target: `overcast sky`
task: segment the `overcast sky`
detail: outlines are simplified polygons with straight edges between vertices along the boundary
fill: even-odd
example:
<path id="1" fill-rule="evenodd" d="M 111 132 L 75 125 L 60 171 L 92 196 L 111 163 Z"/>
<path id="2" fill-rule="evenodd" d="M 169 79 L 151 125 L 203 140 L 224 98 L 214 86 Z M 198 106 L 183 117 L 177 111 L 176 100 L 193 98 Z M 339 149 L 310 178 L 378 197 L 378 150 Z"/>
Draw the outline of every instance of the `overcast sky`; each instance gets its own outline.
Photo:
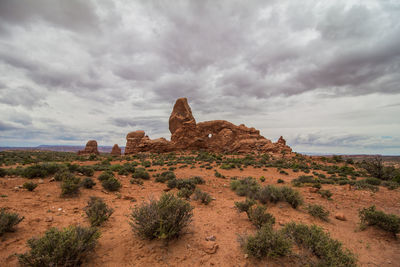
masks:
<path id="1" fill-rule="evenodd" d="M 294 150 L 302 152 L 400 154 L 400 0 L 322 1 L 227 1 L 166 1 L 12 0 L 0 0 L 0 146 L 30 146 L 44 144 L 63 144 L 84 145 L 88 139 L 96 139 L 100 145 L 125 145 L 125 136 L 129 131 L 144 130 L 152 138 L 163 137 L 170 138 L 168 119 L 176 98 L 187 97 L 197 121 L 222 119 L 260 129 L 262 135 L 275 142 L 282 134 Z"/>

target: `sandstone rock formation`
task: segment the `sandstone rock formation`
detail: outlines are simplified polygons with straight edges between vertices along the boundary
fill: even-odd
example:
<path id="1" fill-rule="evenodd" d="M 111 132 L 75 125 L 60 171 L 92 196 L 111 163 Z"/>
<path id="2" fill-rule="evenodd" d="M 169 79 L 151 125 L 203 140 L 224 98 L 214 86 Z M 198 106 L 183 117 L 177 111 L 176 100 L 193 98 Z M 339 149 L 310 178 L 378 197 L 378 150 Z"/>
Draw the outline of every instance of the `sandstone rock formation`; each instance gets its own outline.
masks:
<path id="1" fill-rule="evenodd" d="M 286 145 L 286 141 L 281 136 L 276 143 L 272 143 L 271 141 L 260 135 L 259 131 L 254 128 L 249 128 L 242 124 L 238 126 L 224 120 L 218 120 L 196 123 L 196 122 L 186 98 L 178 98 L 169 119 L 169 129 L 171 133 L 171 142 L 163 138 L 152 140 L 146 135 L 144 131 L 137 131 L 128 133 L 125 154 L 130 154 L 140 152 L 167 152 L 181 150 L 204 150 L 216 152 L 236 152 L 240 153 L 257 152 L 264 153 L 268 152 L 277 153 L 289 153 L 292 151 L 290 147 Z"/>
<path id="2" fill-rule="evenodd" d="M 84 150 L 78 151 L 78 155 L 83 155 L 94 154 L 99 155 L 98 149 L 97 142 L 96 140 L 89 140 L 86 145 Z"/>
<path id="3" fill-rule="evenodd" d="M 113 145 L 112 150 L 110 154 L 116 156 L 120 156 L 121 154 L 121 148 L 117 145 L 119 144 L 114 144 L 114 147 Z"/>

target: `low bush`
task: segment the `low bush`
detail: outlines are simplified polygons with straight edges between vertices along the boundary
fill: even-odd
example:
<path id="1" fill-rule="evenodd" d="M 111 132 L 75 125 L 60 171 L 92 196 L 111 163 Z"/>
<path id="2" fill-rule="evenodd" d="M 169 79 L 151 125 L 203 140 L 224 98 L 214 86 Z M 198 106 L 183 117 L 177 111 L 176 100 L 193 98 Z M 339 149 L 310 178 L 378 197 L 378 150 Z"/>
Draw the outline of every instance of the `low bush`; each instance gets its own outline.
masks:
<path id="1" fill-rule="evenodd" d="M 284 186 L 280 187 L 272 185 L 268 185 L 268 186 L 263 187 L 259 192 L 257 197 L 260 202 L 264 204 L 268 203 L 269 202 L 276 203 L 280 201 L 285 201 L 289 203 L 293 208 L 296 208 L 303 203 L 303 200 L 301 194 L 296 190 L 288 186 Z"/>
<path id="2" fill-rule="evenodd" d="M 176 179 L 176 177 L 174 173 L 175 172 L 169 171 L 164 171 L 166 172 L 162 172 L 158 177 L 156 177 L 155 181 L 157 182 L 164 183 L 169 180 Z"/>
<path id="3" fill-rule="evenodd" d="M 19 214 L 15 213 L 8 212 L 3 208 L 1 209 L 0 210 L 0 236 L 7 232 L 12 232 L 14 231 L 14 227 L 21 222 L 24 218 L 25 217 L 20 217 Z"/>
<path id="4" fill-rule="evenodd" d="M 312 216 L 320 219 L 324 221 L 329 221 L 328 215 L 329 217 L 329 211 L 326 210 L 323 206 L 315 204 L 311 204 L 313 205 L 308 205 L 306 209 L 308 213 Z"/>
<path id="5" fill-rule="evenodd" d="M 115 177 L 112 171 L 105 171 L 99 175 L 98 180 L 102 181 L 109 180 L 107 179 L 113 178 Z"/>
<path id="6" fill-rule="evenodd" d="M 70 196 L 77 195 L 79 192 L 80 182 L 80 178 L 76 177 L 72 175 L 73 176 L 69 176 L 63 179 L 61 183 L 61 196 L 65 197 L 66 196 Z"/>
<path id="7" fill-rule="evenodd" d="M 145 180 L 149 180 L 150 178 L 150 176 L 148 172 L 143 168 L 136 168 L 134 173 L 132 174 L 132 178 L 140 178 Z"/>
<path id="8" fill-rule="evenodd" d="M 53 174 L 66 167 L 63 165 L 61 165 L 53 163 L 43 163 L 41 164 L 37 164 L 26 167 L 23 171 L 22 176 L 32 179 L 33 178 L 43 178 Z"/>
<path id="9" fill-rule="evenodd" d="M 260 228 L 264 225 L 267 224 L 272 225 L 275 223 L 275 219 L 273 215 L 267 212 L 266 213 L 266 208 L 265 206 L 258 205 L 254 207 L 254 206 L 249 209 L 248 216 L 249 220 L 258 228 Z"/>
<path id="10" fill-rule="evenodd" d="M 280 179 L 279 180 L 278 178 L 277 183 L 284 183 L 284 180 Z"/>
<path id="11" fill-rule="evenodd" d="M 375 192 L 379 191 L 379 187 L 378 186 L 367 183 L 366 179 L 362 180 L 360 180 L 355 182 L 354 184 L 354 188 L 358 190 L 369 190 L 373 192 Z"/>
<path id="12" fill-rule="evenodd" d="M 201 190 L 197 188 L 194 192 L 193 200 L 198 200 L 203 204 L 208 205 L 212 200 L 212 196 L 208 193 Z"/>
<path id="13" fill-rule="evenodd" d="M 251 177 L 249 177 L 239 180 L 232 180 L 230 186 L 231 189 L 236 192 L 237 195 L 241 196 L 245 196 L 253 199 L 257 198 L 258 193 L 260 189 L 259 185 L 255 179 Z"/>
<path id="14" fill-rule="evenodd" d="M 133 177 L 130 181 L 131 184 L 143 185 L 144 184 L 143 180 L 134 178 Z"/>
<path id="15" fill-rule="evenodd" d="M 74 177 L 73 173 L 72 173 L 67 170 L 63 170 L 58 172 L 57 172 L 54 177 L 55 180 L 58 181 L 63 181 L 64 179 L 68 179 L 72 177 Z"/>
<path id="16" fill-rule="evenodd" d="M 29 191 L 34 191 L 34 190 L 38 185 L 37 183 L 31 182 L 26 182 L 23 184 L 23 188 L 27 189 Z"/>
<path id="17" fill-rule="evenodd" d="M 382 211 L 378 211 L 375 206 L 370 206 L 372 207 L 362 209 L 359 213 L 359 215 L 361 222 L 361 228 L 364 229 L 368 226 L 375 226 L 381 229 L 394 234 L 395 235 L 400 232 L 400 217 L 396 215 L 392 214 L 387 214 Z"/>
<path id="18" fill-rule="evenodd" d="M 180 189 L 177 194 L 178 197 L 186 199 L 190 199 L 190 196 L 193 194 L 194 190 L 190 189 L 183 187 L 185 188 Z"/>
<path id="19" fill-rule="evenodd" d="M 237 202 L 234 203 L 239 212 L 246 212 L 248 215 L 249 217 L 249 212 L 252 206 L 256 204 L 256 201 L 252 199 L 246 199 L 245 201 Z"/>
<path id="20" fill-rule="evenodd" d="M 89 166 L 79 166 L 78 170 L 76 170 L 80 173 L 81 173 L 86 176 L 92 176 L 94 175 L 94 171 L 93 167 Z"/>
<path id="21" fill-rule="evenodd" d="M 330 200 L 331 200 L 331 196 L 333 195 L 330 190 L 319 190 L 318 192 L 322 197 L 327 199 Z"/>
<path id="22" fill-rule="evenodd" d="M 24 254 L 17 254 L 19 261 L 22 266 L 60 266 L 69 267 L 80 266 L 89 253 L 94 249 L 100 236 L 100 234 L 96 228 L 88 228 L 77 226 L 71 226 L 62 230 L 54 228 L 48 230 L 42 238 L 33 238 L 27 241 L 30 248 L 30 251 Z"/>
<path id="23" fill-rule="evenodd" d="M 197 184 L 203 184 L 205 181 L 200 177 L 197 176 L 192 178 L 186 179 L 175 179 L 169 180 L 167 184 L 168 188 L 175 188 L 179 189 L 186 188 L 190 190 L 194 190 L 195 189 Z"/>
<path id="24" fill-rule="evenodd" d="M 121 184 L 116 178 L 112 177 L 106 180 L 102 181 L 102 185 L 104 189 L 106 189 L 108 191 L 118 191 L 122 185 Z"/>
<path id="25" fill-rule="evenodd" d="M 2 168 L 0 168 L 0 177 L 5 177 L 7 174 L 7 170 L 6 170 Z"/>
<path id="26" fill-rule="evenodd" d="M 192 208 L 188 202 L 176 197 L 172 194 L 163 194 L 159 200 L 151 200 L 147 203 L 143 203 L 141 206 L 137 207 L 132 211 L 130 223 L 134 232 L 136 232 L 141 238 L 148 239 L 152 239 L 156 238 L 169 240 L 170 239 L 178 237 L 183 229 L 190 223 L 193 215 Z"/>
<path id="27" fill-rule="evenodd" d="M 382 181 L 380 179 L 372 177 L 367 177 L 369 178 L 365 178 L 363 181 L 368 184 L 373 185 L 379 186 L 380 185 Z"/>
<path id="28" fill-rule="evenodd" d="M 319 262 L 314 265 L 319 266 L 331 266 L 346 267 L 357 266 L 356 256 L 347 249 L 343 249 L 341 242 L 330 238 L 329 234 L 325 233 L 322 228 L 315 225 L 310 226 L 303 224 L 297 224 L 293 222 L 285 225 L 282 229 L 282 233 L 295 242 L 299 246 L 301 246 L 307 249 L 311 252 L 318 258 Z"/>
<path id="29" fill-rule="evenodd" d="M 81 183 L 81 187 L 82 186 L 85 188 L 90 189 L 95 185 L 97 184 L 93 181 L 93 179 L 89 177 L 86 177 L 86 179 L 85 177 Z"/>
<path id="30" fill-rule="evenodd" d="M 260 229 L 258 230 L 254 236 L 249 236 L 241 240 L 241 244 L 245 251 L 248 255 L 260 259 L 266 257 L 270 257 L 272 258 L 284 256 L 290 254 L 292 245 L 290 240 L 287 240 L 283 234 L 279 231 L 274 231 L 270 225 L 265 225 Z"/>
<path id="31" fill-rule="evenodd" d="M 84 209 L 88 217 L 92 227 L 96 227 L 99 226 L 109 218 L 112 214 L 114 210 L 113 209 L 108 207 L 107 205 L 101 198 L 92 196 L 88 202 L 87 206 Z"/>
<path id="32" fill-rule="evenodd" d="M 390 190 L 394 190 L 398 188 L 399 186 L 400 188 L 400 184 L 396 182 L 392 181 L 383 181 L 381 185 L 389 189 Z"/>

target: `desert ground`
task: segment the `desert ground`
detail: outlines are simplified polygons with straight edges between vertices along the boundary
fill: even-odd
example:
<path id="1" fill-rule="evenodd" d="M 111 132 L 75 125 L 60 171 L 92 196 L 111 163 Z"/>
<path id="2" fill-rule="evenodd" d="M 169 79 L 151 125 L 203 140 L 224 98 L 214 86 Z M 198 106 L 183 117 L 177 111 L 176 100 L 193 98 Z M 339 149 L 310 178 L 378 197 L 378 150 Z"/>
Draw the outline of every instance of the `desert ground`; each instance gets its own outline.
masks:
<path id="1" fill-rule="evenodd" d="M 304 266 L 309 258 L 316 257 L 294 245 L 290 254 L 282 257 L 267 257 L 259 259 L 247 254 L 239 243 L 240 236 L 253 235 L 257 230 L 244 213 L 240 213 L 234 203 L 243 200 L 247 197 L 238 195 L 231 189 L 230 182 L 252 176 L 261 187 L 268 185 L 282 186 L 287 185 L 300 192 L 304 203 L 295 209 L 283 201 L 266 204 L 267 211 L 275 217 L 274 229 L 281 229 L 286 223 L 293 222 L 319 226 L 333 238 L 341 242 L 344 249 L 349 249 L 356 257 L 358 266 L 400 266 L 400 237 L 373 226 L 360 230 L 359 210 L 373 205 L 388 214 L 400 215 L 400 190 L 377 185 L 378 191 L 373 188 L 359 188 L 353 183 L 337 183 L 338 179 L 360 181 L 369 175 L 359 166 L 348 161 L 298 155 L 291 157 L 284 155 L 271 155 L 266 158 L 258 155 L 219 155 L 195 153 L 153 154 L 143 154 L 126 157 L 112 157 L 107 154 L 93 157 L 77 156 L 73 153 L 57 152 L 57 157 L 47 157 L 52 160 L 43 159 L 40 155 L 52 155 L 53 152 L 30 152 L 22 158 L 25 152 L 1 152 L 2 170 L 22 169 L 49 161 L 55 164 L 73 164 L 92 167 L 95 171 L 91 177 L 97 184 L 91 189 L 81 187 L 77 196 L 61 197 L 60 181 L 54 181 L 54 174 L 31 179 L 8 171 L 0 180 L 0 207 L 25 217 L 15 228 L 13 232 L 6 232 L 0 238 L 0 266 L 19 266 L 16 254 L 28 252 L 27 241 L 33 237 L 40 237 L 51 227 L 62 228 L 71 225 L 91 226 L 84 210 L 91 195 L 100 197 L 115 211 L 99 229 L 101 235 L 95 248 L 84 261 L 82 266 Z M 166 183 L 155 182 L 156 175 L 169 170 L 173 171 L 178 180 L 199 176 L 206 182 L 195 186 L 213 197 L 208 206 L 192 198 L 188 200 L 193 209 L 192 220 L 179 237 L 169 241 L 153 239 L 149 240 L 138 237 L 129 223 L 132 209 L 151 199 L 157 199 L 167 191 L 177 193 L 177 188 L 169 189 Z M 126 163 L 145 168 L 151 178 L 138 183 L 131 183 L 132 173 L 118 174 L 119 167 Z M 112 192 L 105 190 L 98 178 L 105 170 L 114 170 L 115 178 L 123 185 L 118 191 Z M 336 180 L 333 184 L 324 183 L 320 189 L 307 183 L 295 186 L 292 181 L 302 175 Z M 329 213 L 328 222 L 310 215 L 305 207 L 311 204 L 322 205 Z M 350 167 L 358 175 L 323 170 L 322 166 Z M 26 190 L 22 186 L 27 180 L 39 184 L 33 191 Z M 319 194 L 320 190 L 329 190 L 333 195 L 328 199 Z M 73 174 L 82 179 L 85 175 L 78 171 Z M 336 220 L 335 215 L 344 216 L 345 220 Z M 236 164 L 228 165 L 235 158 Z"/>

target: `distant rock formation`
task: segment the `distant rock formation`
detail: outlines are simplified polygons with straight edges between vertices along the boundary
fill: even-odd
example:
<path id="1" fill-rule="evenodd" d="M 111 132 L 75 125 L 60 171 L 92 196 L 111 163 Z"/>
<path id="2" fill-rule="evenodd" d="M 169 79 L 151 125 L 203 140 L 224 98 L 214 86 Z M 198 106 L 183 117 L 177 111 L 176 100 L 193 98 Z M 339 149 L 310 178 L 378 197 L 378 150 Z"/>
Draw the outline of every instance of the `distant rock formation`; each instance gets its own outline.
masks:
<path id="1" fill-rule="evenodd" d="M 97 141 L 95 140 L 89 140 L 86 145 L 84 149 L 85 150 L 82 150 L 78 151 L 78 155 L 83 155 L 94 154 L 99 155 Z"/>
<path id="2" fill-rule="evenodd" d="M 292 151 L 290 147 L 286 145 L 286 141 L 281 136 L 276 143 L 272 143 L 271 141 L 260 135 L 259 131 L 254 128 L 249 128 L 242 124 L 238 126 L 224 120 L 218 120 L 196 123 L 196 122 L 186 98 L 178 98 L 175 104 L 169 119 L 169 129 L 171 133 L 171 141 L 167 141 L 165 138 L 161 138 L 153 140 L 146 136 L 144 131 L 138 131 L 132 132 L 127 135 L 127 142 L 125 150 L 125 154 L 131 154 L 139 152 L 167 152 L 181 150 L 205 150 L 215 152 L 226 152 L 230 153 L 235 152 L 243 153 L 256 152 L 289 153 Z"/>
<path id="3" fill-rule="evenodd" d="M 121 154 L 121 148 L 117 145 L 119 144 L 114 144 L 114 147 L 113 145 L 112 150 L 110 154 L 116 156 L 120 156 Z"/>

